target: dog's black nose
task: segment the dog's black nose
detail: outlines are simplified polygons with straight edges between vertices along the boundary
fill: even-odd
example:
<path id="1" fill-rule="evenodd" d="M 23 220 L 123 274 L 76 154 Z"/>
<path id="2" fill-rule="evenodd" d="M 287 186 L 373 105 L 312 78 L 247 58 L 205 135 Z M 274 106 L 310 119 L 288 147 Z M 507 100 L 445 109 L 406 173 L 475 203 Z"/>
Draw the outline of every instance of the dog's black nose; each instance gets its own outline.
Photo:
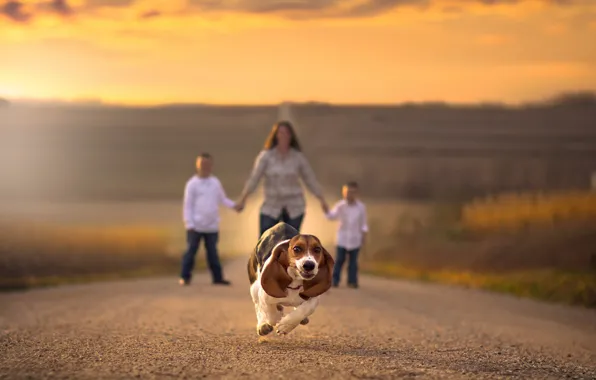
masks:
<path id="1" fill-rule="evenodd" d="M 315 267 L 315 263 L 312 261 L 306 261 L 303 266 L 303 269 L 307 271 L 312 271 Z"/>

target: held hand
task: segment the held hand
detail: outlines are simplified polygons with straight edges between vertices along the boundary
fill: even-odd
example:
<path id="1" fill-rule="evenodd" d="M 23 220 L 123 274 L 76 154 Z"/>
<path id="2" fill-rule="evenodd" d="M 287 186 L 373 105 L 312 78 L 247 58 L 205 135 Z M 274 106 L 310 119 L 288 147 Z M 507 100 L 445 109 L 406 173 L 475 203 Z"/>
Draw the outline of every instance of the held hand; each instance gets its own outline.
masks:
<path id="1" fill-rule="evenodd" d="M 234 207 L 234 209 L 238 212 L 240 212 L 244 210 L 245 204 L 243 200 L 241 200 L 235 203 L 237 204 Z"/>
<path id="2" fill-rule="evenodd" d="M 321 207 L 324 213 L 326 214 L 329 212 L 329 208 L 328 205 L 324 199 L 322 199 L 321 202 Z"/>
<path id="3" fill-rule="evenodd" d="M 243 197 L 238 201 L 237 201 L 235 206 L 234 209 L 238 212 L 244 211 L 243 210 L 245 206 L 245 198 Z"/>

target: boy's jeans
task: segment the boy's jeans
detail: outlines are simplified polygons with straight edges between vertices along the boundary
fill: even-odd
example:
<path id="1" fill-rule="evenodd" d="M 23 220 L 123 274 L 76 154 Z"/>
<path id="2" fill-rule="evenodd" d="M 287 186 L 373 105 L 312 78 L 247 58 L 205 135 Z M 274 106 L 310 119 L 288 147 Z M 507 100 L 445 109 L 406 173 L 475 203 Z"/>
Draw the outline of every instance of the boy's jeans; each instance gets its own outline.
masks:
<path id="1" fill-rule="evenodd" d="M 192 230 L 187 230 L 187 250 L 183 256 L 182 263 L 181 278 L 187 281 L 191 279 L 195 261 L 195 256 L 198 250 L 201 239 L 203 238 L 206 251 L 207 261 L 212 277 L 213 282 L 217 282 L 223 280 L 222 270 L 218 255 L 217 246 L 219 232 L 205 233 L 207 232 L 199 232 Z"/>
<path id="2" fill-rule="evenodd" d="M 348 270 L 348 284 L 358 285 L 358 256 L 360 248 L 356 248 L 351 250 L 347 250 L 346 248 L 338 246 L 337 251 L 333 273 L 333 284 L 337 286 L 340 282 L 340 277 L 346 257 L 346 255 L 349 255 Z"/>

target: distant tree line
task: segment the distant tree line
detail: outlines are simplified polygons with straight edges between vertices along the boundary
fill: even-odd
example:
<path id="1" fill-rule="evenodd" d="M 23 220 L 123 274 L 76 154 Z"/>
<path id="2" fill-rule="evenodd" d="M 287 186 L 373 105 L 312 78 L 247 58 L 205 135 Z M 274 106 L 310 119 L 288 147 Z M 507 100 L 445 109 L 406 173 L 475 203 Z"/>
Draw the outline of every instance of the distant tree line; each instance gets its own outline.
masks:
<path id="1" fill-rule="evenodd" d="M 564 105 L 591 106 L 596 105 L 596 93 L 586 91 L 582 92 L 564 93 L 563 94 L 553 97 L 550 104 L 557 105 Z"/>

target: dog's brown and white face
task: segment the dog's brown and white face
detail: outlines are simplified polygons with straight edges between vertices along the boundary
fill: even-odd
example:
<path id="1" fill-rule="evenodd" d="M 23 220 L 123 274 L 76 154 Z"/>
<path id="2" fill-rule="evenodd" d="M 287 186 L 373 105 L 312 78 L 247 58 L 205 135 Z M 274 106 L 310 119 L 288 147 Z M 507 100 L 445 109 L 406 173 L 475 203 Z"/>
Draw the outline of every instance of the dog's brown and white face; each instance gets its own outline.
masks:
<path id="1" fill-rule="evenodd" d="M 324 260 L 324 249 L 318 238 L 312 235 L 299 235 L 290 240 L 288 248 L 288 265 L 290 269 L 295 271 L 296 275 L 305 280 L 312 280 L 318 273 L 319 267 Z"/>
<path id="2" fill-rule="evenodd" d="M 304 291 L 300 294 L 305 298 L 315 297 L 330 289 L 334 261 L 332 257 L 322 245 L 319 239 L 315 235 L 298 234 L 288 241 L 281 242 L 272 250 L 271 261 L 264 269 L 261 279 L 262 287 L 270 296 L 281 298 L 287 294 L 286 289 L 295 278 L 303 280 Z"/>

